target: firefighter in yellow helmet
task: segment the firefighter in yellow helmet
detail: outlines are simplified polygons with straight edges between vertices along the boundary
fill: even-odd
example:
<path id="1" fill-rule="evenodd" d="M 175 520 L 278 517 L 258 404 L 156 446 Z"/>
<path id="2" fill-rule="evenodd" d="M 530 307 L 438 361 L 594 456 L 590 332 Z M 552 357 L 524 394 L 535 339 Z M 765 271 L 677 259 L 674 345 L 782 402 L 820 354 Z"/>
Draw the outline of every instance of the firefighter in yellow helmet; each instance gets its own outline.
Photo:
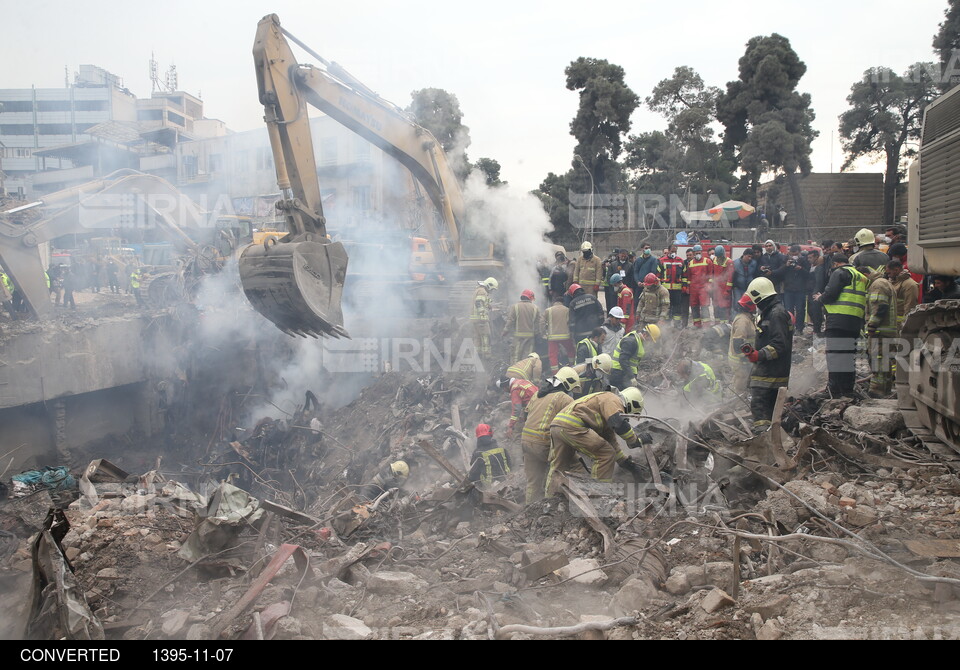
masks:
<path id="1" fill-rule="evenodd" d="M 627 415 L 642 413 L 644 406 L 644 399 L 639 389 L 631 387 L 617 393 L 611 392 L 595 393 L 576 400 L 559 413 L 550 424 L 551 441 L 550 464 L 547 478 L 546 493 L 552 496 L 556 491 L 555 473 L 570 470 L 577 452 L 594 460 L 590 473 L 594 479 L 603 482 L 612 481 L 614 465 L 618 465 L 632 474 L 637 482 L 644 478 L 640 466 L 621 451 L 616 441 L 617 434 L 624 439 L 630 448 L 642 447 L 640 438 L 636 435 L 627 419 Z"/>
<path id="2" fill-rule="evenodd" d="M 639 362 L 645 356 L 644 342 L 651 342 L 655 343 L 660 339 L 661 333 L 660 328 L 655 324 L 642 325 L 638 323 L 636 328 L 621 339 L 614 352 L 610 384 L 618 388 L 626 388 L 633 384 L 638 372 Z"/>
<path id="3" fill-rule="evenodd" d="M 612 370 L 612 357 L 608 354 L 600 354 L 572 368 L 579 375 L 580 383 L 580 389 L 572 396 L 576 399 L 589 394 L 609 389 L 609 377 Z"/>
<path id="4" fill-rule="evenodd" d="M 361 496 L 367 499 L 373 500 L 392 488 L 399 488 L 408 477 L 410 472 L 408 464 L 405 461 L 399 460 L 387 464 L 374 476 L 372 480 L 361 489 Z"/>
<path id="5" fill-rule="evenodd" d="M 524 469 L 527 482 L 524 501 L 529 504 L 543 498 L 549 464 L 550 442 L 550 425 L 557 414 L 563 410 L 573 402 L 571 395 L 580 389 L 580 377 L 573 368 L 563 367 L 539 389 L 535 398 L 530 401 L 527 407 L 527 418 L 522 433 L 521 443 L 524 461 Z"/>
<path id="6" fill-rule="evenodd" d="M 482 357 L 489 357 L 491 353 L 490 344 L 490 321 L 492 309 L 492 299 L 491 294 L 499 288 L 499 283 L 493 276 L 479 282 L 473 298 L 473 305 L 470 317 L 474 329 L 475 343 L 478 354 Z"/>
<path id="7" fill-rule="evenodd" d="M 540 380 L 542 376 L 542 362 L 538 353 L 534 352 L 508 367 L 506 371 L 506 377 L 516 379 L 522 379 L 537 384 Z"/>

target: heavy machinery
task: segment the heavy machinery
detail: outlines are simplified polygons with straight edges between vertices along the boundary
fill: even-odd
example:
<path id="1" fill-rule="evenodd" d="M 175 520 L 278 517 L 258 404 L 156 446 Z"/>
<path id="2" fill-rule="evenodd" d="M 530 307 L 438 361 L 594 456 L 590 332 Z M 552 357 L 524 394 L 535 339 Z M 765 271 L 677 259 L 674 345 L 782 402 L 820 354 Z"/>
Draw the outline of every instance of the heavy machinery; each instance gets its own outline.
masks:
<path id="1" fill-rule="evenodd" d="M 919 157 L 910 168 L 908 199 L 909 266 L 912 272 L 960 277 L 960 86 L 930 104 L 925 110 Z M 918 306 L 907 315 L 900 336 L 911 344 L 897 364 L 897 389 L 900 408 L 910 429 L 934 450 L 939 442 L 960 453 L 960 300 L 943 300 Z"/>
<path id="2" fill-rule="evenodd" d="M 268 15 L 259 22 L 253 51 L 259 89 L 282 197 L 276 206 L 285 216 L 289 235 L 247 247 L 240 256 L 240 276 L 244 291 L 254 308 L 289 335 L 345 337 L 341 305 L 348 260 L 345 246 L 328 238 L 308 117 L 308 103 L 384 151 L 409 169 L 439 213 L 439 222 L 428 222 L 418 234 L 427 239 L 432 262 L 437 266 L 429 275 L 443 279 L 443 286 L 421 282 L 420 291 L 434 287 L 448 293 L 456 288 L 456 279 L 487 276 L 503 266 L 490 242 L 469 236 L 462 193 L 440 143 L 401 109 L 383 99 L 335 63 L 328 62 L 280 26 L 277 15 Z M 287 38 L 318 60 L 321 66 L 298 64 Z"/>
<path id="3" fill-rule="evenodd" d="M 164 179 L 125 168 L 101 179 L 50 194 L 42 199 L 0 213 L 0 263 L 22 295 L 25 303 L 34 317 L 43 318 L 52 315 L 54 307 L 50 300 L 46 271 L 47 243 L 64 235 L 100 233 L 118 227 L 158 227 L 158 238 L 171 241 L 173 247 L 184 253 L 191 252 L 198 265 L 203 265 L 208 257 L 207 245 L 198 244 L 188 232 L 201 233 L 206 227 L 206 218 L 191 201 Z M 154 275 L 159 282 L 153 291 L 169 292 L 163 285 L 171 278 Z"/>

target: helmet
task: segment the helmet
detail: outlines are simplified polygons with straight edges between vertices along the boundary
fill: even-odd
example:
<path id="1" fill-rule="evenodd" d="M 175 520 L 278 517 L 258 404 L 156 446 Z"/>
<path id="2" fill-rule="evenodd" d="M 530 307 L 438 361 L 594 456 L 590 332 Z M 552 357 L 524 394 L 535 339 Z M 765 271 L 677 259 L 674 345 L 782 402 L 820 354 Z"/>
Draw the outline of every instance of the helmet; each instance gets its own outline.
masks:
<path id="1" fill-rule="evenodd" d="M 615 306 L 609 310 L 609 316 L 619 319 L 626 319 L 625 315 L 621 307 Z"/>
<path id="2" fill-rule="evenodd" d="M 529 289 L 527 289 L 521 292 L 521 299 L 524 298 L 531 301 L 535 300 L 535 295 L 533 291 Z"/>
<path id="3" fill-rule="evenodd" d="M 615 285 L 616 284 L 621 283 L 623 280 L 623 276 L 618 273 L 616 273 L 612 275 L 610 279 L 610 283 Z"/>
<path id="4" fill-rule="evenodd" d="M 620 391 L 620 396 L 623 402 L 625 412 L 629 414 L 636 414 L 641 413 L 644 409 L 644 399 L 640 390 L 634 387 L 629 387 Z"/>
<path id="5" fill-rule="evenodd" d="M 528 358 L 531 358 L 536 360 L 540 360 L 540 357 L 538 353 L 534 352 L 533 352 L 529 354 Z"/>
<path id="6" fill-rule="evenodd" d="M 739 300 L 738 303 L 741 307 L 748 311 L 755 311 L 755 306 L 749 294 L 744 293 Z"/>
<path id="7" fill-rule="evenodd" d="M 579 390 L 581 386 L 580 378 L 576 371 L 571 367 L 564 367 L 559 369 L 555 376 L 555 379 L 564 386 L 567 391 L 572 391 Z"/>
<path id="8" fill-rule="evenodd" d="M 515 378 L 502 377 L 496 381 L 496 386 L 501 389 L 509 389 L 513 382 Z"/>
<path id="9" fill-rule="evenodd" d="M 406 479 L 409 475 L 409 467 L 407 463 L 403 461 L 396 461 L 390 464 L 390 472 L 397 477 Z"/>
<path id="10" fill-rule="evenodd" d="M 657 276 L 653 273 L 648 273 L 644 279 L 644 285 L 651 286 L 659 284 L 659 280 Z"/>
<path id="11" fill-rule="evenodd" d="M 480 282 L 486 289 L 491 290 L 497 290 L 499 286 L 499 282 L 493 277 L 489 277 L 481 282 Z"/>
<path id="12" fill-rule="evenodd" d="M 695 252 L 702 252 L 702 246 L 699 244 L 697 244 L 693 246 L 692 250 Z"/>
<path id="13" fill-rule="evenodd" d="M 760 277 L 751 281 L 747 288 L 746 295 L 749 295 L 753 302 L 757 304 L 761 301 L 771 296 L 776 295 L 776 290 L 772 282 L 768 278 Z"/>
<path id="14" fill-rule="evenodd" d="M 865 228 L 857 231 L 855 238 L 857 243 L 862 246 L 864 245 L 875 244 L 875 238 L 874 233 L 870 230 Z"/>
<path id="15" fill-rule="evenodd" d="M 475 436 L 478 438 L 485 436 L 492 436 L 493 432 L 490 425 L 481 423 L 476 426 L 475 432 Z"/>
<path id="16" fill-rule="evenodd" d="M 562 259 L 566 260 L 566 255 L 564 251 L 559 250 L 555 252 L 555 259 Z"/>
<path id="17" fill-rule="evenodd" d="M 657 342 L 661 336 L 661 332 L 659 327 L 655 324 L 649 324 L 644 327 L 644 331 L 649 334 L 652 341 Z"/>
<path id="18" fill-rule="evenodd" d="M 578 284 L 571 284 L 567 291 L 567 294 L 572 296 L 576 291 L 581 289 L 582 287 Z"/>
<path id="19" fill-rule="evenodd" d="M 725 248 L 721 245 L 717 245 L 714 250 L 715 254 L 718 255 L 724 255 L 725 253 Z"/>
<path id="20" fill-rule="evenodd" d="M 592 250 L 592 243 L 588 241 L 585 241 L 581 244 L 580 249 L 581 251 L 585 251 Z"/>
<path id="21" fill-rule="evenodd" d="M 603 353 L 593 358 L 590 363 L 593 369 L 598 369 L 605 374 L 610 374 L 612 370 L 613 359 L 609 354 Z"/>

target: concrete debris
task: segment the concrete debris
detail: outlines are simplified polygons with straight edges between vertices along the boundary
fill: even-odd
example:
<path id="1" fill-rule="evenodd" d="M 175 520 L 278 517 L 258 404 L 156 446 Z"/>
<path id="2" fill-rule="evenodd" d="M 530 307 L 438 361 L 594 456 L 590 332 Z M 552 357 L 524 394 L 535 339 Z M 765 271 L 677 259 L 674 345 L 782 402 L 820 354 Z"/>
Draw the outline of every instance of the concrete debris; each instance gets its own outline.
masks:
<path id="1" fill-rule="evenodd" d="M 736 604 L 736 602 L 731 596 L 721 589 L 717 588 L 710 591 L 700 603 L 700 607 L 707 613 L 712 614 L 726 608 Z"/>
<path id="2" fill-rule="evenodd" d="M 373 638 L 373 631 L 360 620 L 341 614 L 335 614 L 326 618 L 323 624 L 323 634 L 325 639 L 332 640 L 367 640 Z"/>
<path id="3" fill-rule="evenodd" d="M 843 412 L 843 418 L 854 430 L 874 434 L 892 436 L 906 427 L 904 417 L 897 407 L 896 400 L 887 401 L 881 400 L 874 400 L 859 406 L 850 406 Z"/>

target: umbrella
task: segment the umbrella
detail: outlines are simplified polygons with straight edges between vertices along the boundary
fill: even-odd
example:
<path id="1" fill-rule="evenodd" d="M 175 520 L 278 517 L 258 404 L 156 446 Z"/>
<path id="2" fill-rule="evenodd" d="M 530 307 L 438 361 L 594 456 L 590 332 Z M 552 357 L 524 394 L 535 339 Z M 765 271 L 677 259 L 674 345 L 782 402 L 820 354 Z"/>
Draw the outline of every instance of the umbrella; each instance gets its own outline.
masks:
<path id="1" fill-rule="evenodd" d="M 755 212 L 755 208 L 747 203 L 730 200 L 722 203 L 708 210 L 707 210 L 714 220 L 718 220 L 725 215 L 731 215 L 735 214 L 741 219 L 745 218 Z"/>

